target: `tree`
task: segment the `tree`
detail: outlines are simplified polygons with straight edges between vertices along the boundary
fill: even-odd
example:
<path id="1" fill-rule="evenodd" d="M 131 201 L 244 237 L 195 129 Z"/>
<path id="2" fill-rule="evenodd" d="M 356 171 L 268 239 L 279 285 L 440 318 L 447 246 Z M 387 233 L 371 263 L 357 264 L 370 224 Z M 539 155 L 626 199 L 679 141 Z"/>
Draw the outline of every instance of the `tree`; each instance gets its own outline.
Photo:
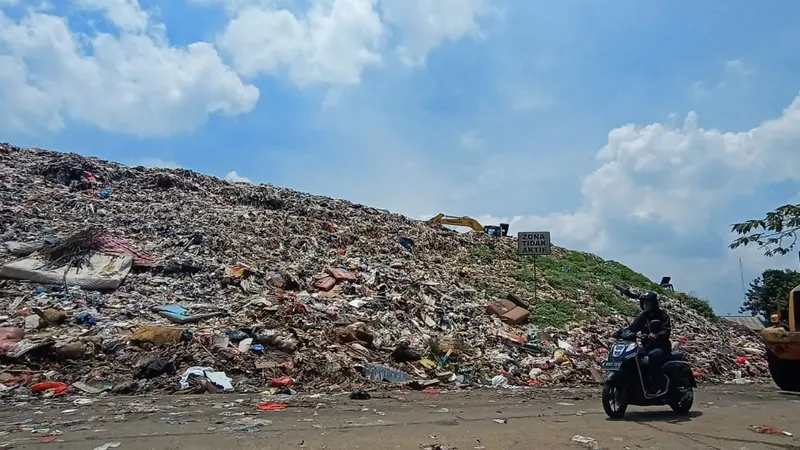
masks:
<path id="1" fill-rule="evenodd" d="M 788 297 L 791 290 L 800 284 L 800 272 L 787 269 L 781 270 L 767 269 L 757 278 L 750 283 L 750 287 L 746 293 L 746 299 L 739 311 L 743 313 L 749 312 L 753 315 L 761 315 L 764 319 L 769 320 L 770 315 L 780 311 L 785 311 L 788 307 Z"/>
<path id="2" fill-rule="evenodd" d="M 752 244 L 756 244 L 765 251 L 765 256 L 784 255 L 792 251 L 795 246 L 800 230 L 800 204 L 793 205 L 788 204 L 779 207 L 772 211 L 767 213 L 763 219 L 755 219 L 732 225 L 732 232 L 741 235 L 730 244 L 730 248 L 734 249 Z"/>

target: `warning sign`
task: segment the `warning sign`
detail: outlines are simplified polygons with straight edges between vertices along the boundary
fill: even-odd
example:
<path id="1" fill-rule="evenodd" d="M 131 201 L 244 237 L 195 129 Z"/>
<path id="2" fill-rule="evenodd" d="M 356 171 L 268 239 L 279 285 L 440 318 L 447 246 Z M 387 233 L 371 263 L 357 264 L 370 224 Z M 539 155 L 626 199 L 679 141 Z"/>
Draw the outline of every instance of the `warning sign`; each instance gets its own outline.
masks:
<path id="1" fill-rule="evenodd" d="M 551 241 L 550 232 L 518 232 L 518 254 L 523 255 L 551 255 Z"/>

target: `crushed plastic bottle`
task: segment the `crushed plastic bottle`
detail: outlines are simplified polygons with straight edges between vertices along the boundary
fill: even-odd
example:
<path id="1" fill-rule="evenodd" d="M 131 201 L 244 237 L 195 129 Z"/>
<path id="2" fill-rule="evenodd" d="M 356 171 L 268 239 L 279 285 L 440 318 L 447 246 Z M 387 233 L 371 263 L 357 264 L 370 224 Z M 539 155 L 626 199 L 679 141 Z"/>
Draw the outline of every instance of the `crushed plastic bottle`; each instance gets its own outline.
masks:
<path id="1" fill-rule="evenodd" d="M 386 366 L 371 363 L 365 365 L 365 377 L 373 381 L 401 382 L 411 380 L 412 376 L 399 370 Z"/>

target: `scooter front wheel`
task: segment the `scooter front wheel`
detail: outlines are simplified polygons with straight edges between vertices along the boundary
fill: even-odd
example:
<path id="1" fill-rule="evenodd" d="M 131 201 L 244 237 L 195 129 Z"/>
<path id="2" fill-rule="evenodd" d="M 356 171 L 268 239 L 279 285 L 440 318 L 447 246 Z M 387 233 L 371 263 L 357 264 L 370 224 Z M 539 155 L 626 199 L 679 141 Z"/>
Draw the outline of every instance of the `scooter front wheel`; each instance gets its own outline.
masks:
<path id="1" fill-rule="evenodd" d="M 623 388 L 617 386 L 607 382 L 604 386 L 602 394 L 602 402 L 603 408 L 608 417 L 612 419 L 619 419 L 624 416 L 628 406 L 628 403 Z"/>

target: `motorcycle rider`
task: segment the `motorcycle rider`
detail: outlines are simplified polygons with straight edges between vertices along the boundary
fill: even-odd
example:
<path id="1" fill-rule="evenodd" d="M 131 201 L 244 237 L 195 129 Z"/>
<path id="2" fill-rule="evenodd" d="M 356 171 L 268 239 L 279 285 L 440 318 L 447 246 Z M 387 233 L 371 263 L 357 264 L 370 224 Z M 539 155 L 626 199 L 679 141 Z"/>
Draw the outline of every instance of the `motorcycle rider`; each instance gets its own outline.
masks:
<path id="1" fill-rule="evenodd" d="M 671 354 L 672 346 L 670 339 L 671 329 L 671 321 L 669 315 L 660 308 L 659 295 L 652 291 L 648 291 L 638 296 L 641 311 L 634 320 L 627 328 L 631 333 L 646 333 L 646 337 L 642 342 L 647 371 L 652 381 L 658 380 L 657 375 L 666 356 Z M 654 320 L 660 322 L 659 326 L 655 326 Z"/>

